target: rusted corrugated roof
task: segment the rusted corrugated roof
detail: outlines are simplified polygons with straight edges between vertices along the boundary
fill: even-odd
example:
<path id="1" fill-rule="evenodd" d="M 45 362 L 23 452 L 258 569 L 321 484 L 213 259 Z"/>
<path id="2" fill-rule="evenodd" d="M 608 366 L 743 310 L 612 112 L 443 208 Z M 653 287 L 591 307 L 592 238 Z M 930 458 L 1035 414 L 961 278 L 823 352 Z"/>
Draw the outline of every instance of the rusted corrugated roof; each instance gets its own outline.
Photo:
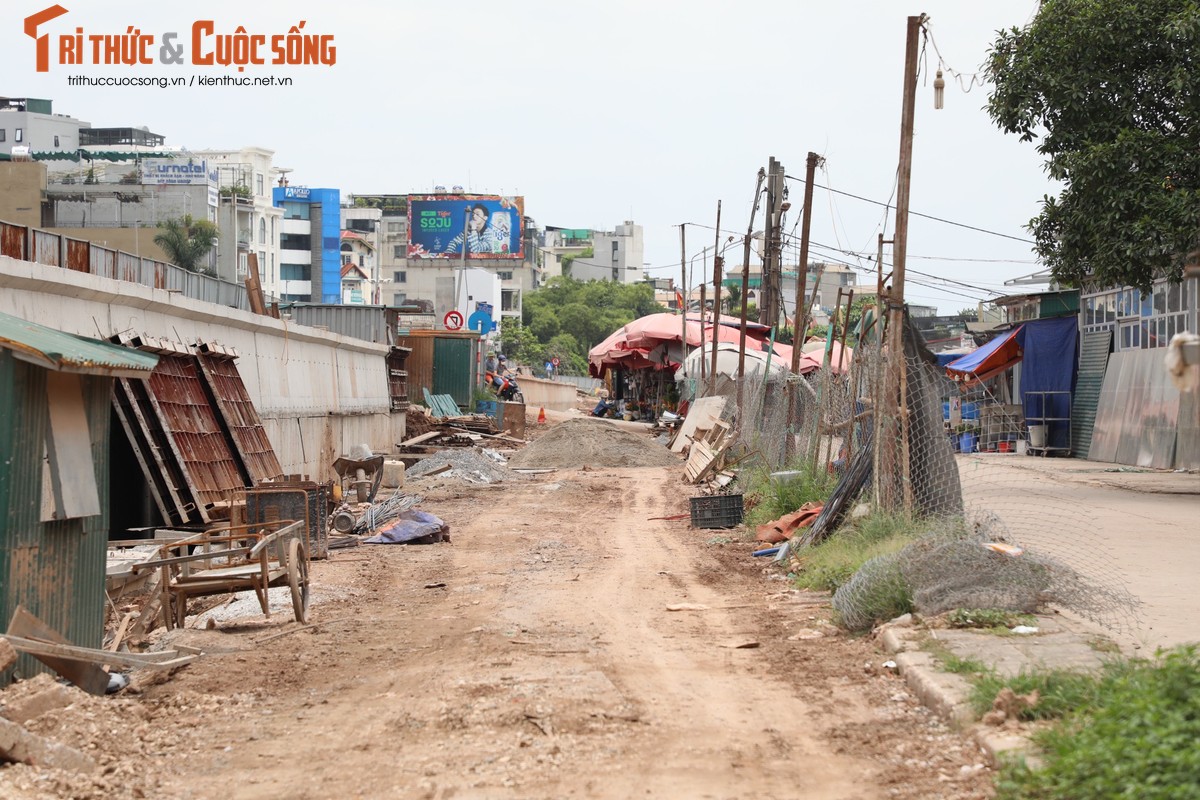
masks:
<path id="1" fill-rule="evenodd" d="M 12 351 L 17 358 L 45 368 L 57 371 L 131 378 L 147 378 L 158 362 L 158 356 L 67 333 L 5 314 L 0 313 L 0 346 Z"/>

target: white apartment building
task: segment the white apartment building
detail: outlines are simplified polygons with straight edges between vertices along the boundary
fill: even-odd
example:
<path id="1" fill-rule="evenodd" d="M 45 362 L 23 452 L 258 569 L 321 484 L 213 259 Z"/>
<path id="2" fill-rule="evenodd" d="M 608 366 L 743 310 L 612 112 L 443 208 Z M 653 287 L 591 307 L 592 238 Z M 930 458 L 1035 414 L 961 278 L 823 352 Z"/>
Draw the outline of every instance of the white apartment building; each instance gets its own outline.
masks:
<path id="1" fill-rule="evenodd" d="M 280 241 L 283 211 L 273 205 L 272 189 L 278 175 L 286 175 L 288 170 L 276 168 L 273 163 L 274 151 L 259 147 L 247 147 L 234 150 L 210 149 L 195 151 L 194 155 L 207 161 L 210 168 L 216 171 L 218 188 L 218 203 L 216 218 L 220 233 L 216 259 L 218 277 L 233 282 L 241 283 L 248 273 L 249 256 L 253 253 L 257 258 L 260 283 L 266 296 L 281 297 L 280 256 Z"/>

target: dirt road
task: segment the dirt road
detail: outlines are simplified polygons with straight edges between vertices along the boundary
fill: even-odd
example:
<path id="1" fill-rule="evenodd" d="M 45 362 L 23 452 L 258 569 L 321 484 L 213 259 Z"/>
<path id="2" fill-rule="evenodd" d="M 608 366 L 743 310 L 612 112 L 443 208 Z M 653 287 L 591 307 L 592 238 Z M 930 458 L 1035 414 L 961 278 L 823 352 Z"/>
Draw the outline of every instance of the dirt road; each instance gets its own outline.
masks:
<path id="1" fill-rule="evenodd" d="M 14 796 L 214 798 L 633 798 L 976 798 L 988 796 L 989 777 L 975 748 L 929 719 L 869 640 L 846 638 L 828 624 L 824 598 L 799 594 L 763 575 L 748 543 L 728 543 L 723 531 L 697 531 L 685 521 L 649 520 L 688 510 L 678 468 L 561 471 L 521 482 L 479 487 L 448 481 L 426 492 L 424 507 L 451 523 L 453 543 L 422 546 L 363 546 L 314 564 L 316 626 L 302 630 L 283 613 L 173 634 L 211 654 L 160 682 L 142 679 L 132 696 L 81 701 L 86 725 L 61 712 L 58 738 L 94 753 L 108 774 L 91 782 L 50 779 L 25 766 L 0 772 Z"/>

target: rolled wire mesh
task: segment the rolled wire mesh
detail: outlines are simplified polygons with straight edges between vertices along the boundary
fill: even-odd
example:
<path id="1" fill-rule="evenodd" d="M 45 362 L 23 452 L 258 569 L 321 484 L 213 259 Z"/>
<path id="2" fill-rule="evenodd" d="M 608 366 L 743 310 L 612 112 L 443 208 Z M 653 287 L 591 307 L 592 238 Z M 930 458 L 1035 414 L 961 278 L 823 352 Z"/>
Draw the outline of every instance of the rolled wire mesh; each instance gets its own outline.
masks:
<path id="1" fill-rule="evenodd" d="M 1027 611 L 1049 604 L 1125 634 L 1136 629 L 1138 600 L 1125 589 L 1120 569 L 1094 528 L 1095 514 L 1061 484 L 1022 468 L 1016 450 L 1027 434 L 1003 383 L 998 396 L 982 384 L 964 393 L 946 377 L 910 323 L 905 326 L 903 368 L 891 362 L 886 349 L 868 342 L 855 351 L 851 369 L 839 375 L 827 367 L 804 376 L 751 376 L 742 380 L 719 379 L 715 388 L 697 381 L 695 388 L 702 396 L 714 392 L 730 397 L 727 414 L 734 419 L 736 443 L 772 471 L 807 466 L 839 472 L 858 484 L 841 484 L 834 492 L 839 514 L 820 517 L 795 543 L 800 548 L 833 534 L 855 501 L 867 501 L 877 509 L 909 514 L 926 521 L 927 534 L 900 554 L 865 569 L 841 589 L 835 603 L 844 619 L 869 620 L 874 586 L 888 586 L 901 575 L 919 612 L 934 614 L 960 607 L 993 607 Z M 948 419 L 951 404 L 961 412 Z"/>

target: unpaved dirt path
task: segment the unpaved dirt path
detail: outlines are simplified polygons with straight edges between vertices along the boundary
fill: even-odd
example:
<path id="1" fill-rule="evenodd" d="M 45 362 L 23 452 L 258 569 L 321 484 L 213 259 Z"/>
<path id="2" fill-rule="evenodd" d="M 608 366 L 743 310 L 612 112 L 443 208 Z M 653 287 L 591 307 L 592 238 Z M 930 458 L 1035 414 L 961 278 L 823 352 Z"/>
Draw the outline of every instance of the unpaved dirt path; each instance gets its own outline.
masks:
<path id="1" fill-rule="evenodd" d="M 722 532 L 690 530 L 686 521 L 651 521 L 688 509 L 678 468 L 559 472 L 504 486 L 467 487 L 451 482 L 428 493 L 424 506 L 452 524 L 452 545 L 359 548 L 314 569 L 315 580 L 362 587 L 361 597 L 315 608 L 314 619 L 347 620 L 265 643 L 258 650 L 195 665 L 154 690 L 212 693 L 262 686 L 261 705 L 214 724 L 213 744 L 231 748 L 181 762 L 180 794 L 211 798 L 448 797 L 511 798 L 549 797 L 844 798 L 985 796 L 986 775 L 961 781 L 960 768 L 979 760 L 973 750 L 927 721 L 898 680 L 884 671 L 868 676 L 863 665 L 882 661 L 867 641 L 847 641 L 821 622 L 824 608 L 762 576 L 745 547 L 707 545 Z M 832 636 L 788 642 L 789 634 L 820 631 Z M 704 605 L 708 610 L 667 611 L 674 604 Z M 737 558 L 748 566 L 738 571 L 724 562 Z M 756 650 L 729 647 L 758 641 Z"/>
<path id="2" fill-rule="evenodd" d="M 229 799 L 306 798 L 978 798 L 990 796 L 990 777 L 976 748 L 936 723 L 913 699 L 869 639 L 850 639 L 828 624 L 826 598 L 799 593 L 763 574 L 763 565 L 733 533 L 690 529 L 687 522 L 648 519 L 686 512 L 688 490 L 677 468 L 562 470 L 527 481 L 480 487 L 429 478 L 422 507 L 451 523 L 453 543 L 421 546 L 363 546 L 312 565 L 317 598 L 310 629 L 276 616 L 173 634 L 211 653 L 162 682 L 142 681 L 135 698 L 142 732 L 156 730 L 155 744 L 120 771 L 144 776 L 144 784 L 107 795 Z M 142 735 L 113 726 L 112 757 L 120 763 L 121 737 Z"/>

